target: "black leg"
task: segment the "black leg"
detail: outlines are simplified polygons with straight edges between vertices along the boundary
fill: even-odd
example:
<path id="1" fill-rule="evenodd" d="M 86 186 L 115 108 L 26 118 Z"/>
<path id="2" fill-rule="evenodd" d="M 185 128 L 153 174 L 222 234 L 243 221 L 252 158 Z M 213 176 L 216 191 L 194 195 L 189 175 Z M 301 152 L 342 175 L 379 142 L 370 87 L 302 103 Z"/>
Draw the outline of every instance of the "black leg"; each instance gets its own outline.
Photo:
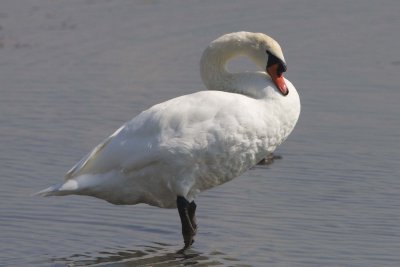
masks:
<path id="1" fill-rule="evenodd" d="M 184 246 L 183 250 L 189 248 L 194 241 L 193 240 L 194 234 L 195 236 L 197 226 L 195 224 L 195 220 L 194 215 L 196 207 L 197 206 L 193 203 L 195 202 L 189 203 L 184 197 L 178 196 L 177 199 L 177 206 L 182 226 L 182 233 L 184 241 Z"/>
<path id="2" fill-rule="evenodd" d="M 188 213 L 190 221 L 195 232 L 194 231 L 194 236 L 197 232 L 197 224 L 195 216 L 196 208 L 197 206 L 193 200 L 192 202 L 190 202 L 188 209 Z"/>

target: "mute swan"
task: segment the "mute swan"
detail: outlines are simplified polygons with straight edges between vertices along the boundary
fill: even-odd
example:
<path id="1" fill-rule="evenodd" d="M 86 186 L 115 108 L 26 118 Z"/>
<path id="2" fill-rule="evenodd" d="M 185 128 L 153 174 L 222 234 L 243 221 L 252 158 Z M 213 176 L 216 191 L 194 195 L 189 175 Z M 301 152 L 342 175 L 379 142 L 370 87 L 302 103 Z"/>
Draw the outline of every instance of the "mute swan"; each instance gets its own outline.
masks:
<path id="1" fill-rule="evenodd" d="M 86 155 L 67 173 L 63 184 L 52 186 L 36 194 L 41 196 L 82 195 L 93 196 L 115 204 L 130 204 L 145 203 L 163 208 L 177 208 L 180 216 L 184 243 L 183 250 L 190 247 L 197 229 L 195 218 L 196 205 L 194 201 L 195 196 L 200 192 L 224 183 L 238 176 L 256 164 L 286 139 L 293 129 L 298 119 L 300 111 L 300 103 L 298 94 L 294 86 L 281 75 L 286 71 L 286 63 L 280 46 L 273 38 L 261 33 L 237 32 L 224 35 L 210 43 L 203 53 L 200 64 L 201 77 L 208 90 L 178 97 L 156 105 L 141 113 L 125 124 Z M 246 55 L 264 71 L 253 72 L 231 73 L 226 70 L 226 65 L 229 60 L 238 55 Z"/>

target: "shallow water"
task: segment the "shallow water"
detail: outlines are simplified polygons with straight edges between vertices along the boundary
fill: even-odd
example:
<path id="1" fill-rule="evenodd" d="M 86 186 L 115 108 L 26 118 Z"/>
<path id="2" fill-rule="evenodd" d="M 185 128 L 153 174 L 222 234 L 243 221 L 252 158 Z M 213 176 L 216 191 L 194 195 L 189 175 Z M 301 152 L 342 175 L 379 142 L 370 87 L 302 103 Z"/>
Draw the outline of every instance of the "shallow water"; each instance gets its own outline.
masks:
<path id="1" fill-rule="evenodd" d="M 0 4 L 0 78 L 1 82 L 0 113 L 0 266 L 293 266 L 400 266 L 400 199 L 399 136 L 400 64 L 399 45 L 400 5 L 397 0 L 389 1 L 282 1 L 274 5 L 262 1 L 167 1 L 96 1 L 2 0 Z M 202 194 L 197 198 L 199 230 L 195 245 L 186 255 L 176 254 L 181 245 L 179 218 L 176 210 L 165 210 L 145 206 L 114 206 L 100 200 L 84 197 L 38 198 L 29 195 L 61 180 L 65 172 L 89 150 L 128 119 L 154 104 L 173 97 L 203 89 L 197 67 L 202 50 L 209 42 L 221 34 L 240 30 L 267 32 L 282 44 L 288 64 L 287 78 L 293 82 L 302 96 L 302 115 L 291 137 L 275 152 L 283 158 L 268 166 L 258 166 L 231 182 Z"/>

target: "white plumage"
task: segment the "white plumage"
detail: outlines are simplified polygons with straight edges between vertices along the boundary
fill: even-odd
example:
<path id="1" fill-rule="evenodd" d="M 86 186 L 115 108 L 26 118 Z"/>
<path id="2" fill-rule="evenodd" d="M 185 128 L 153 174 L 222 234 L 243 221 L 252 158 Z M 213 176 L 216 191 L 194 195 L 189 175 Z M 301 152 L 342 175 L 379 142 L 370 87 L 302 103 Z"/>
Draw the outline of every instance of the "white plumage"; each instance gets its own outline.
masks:
<path id="1" fill-rule="evenodd" d="M 295 88 L 288 80 L 284 79 L 289 93 L 285 96 L 265 71 L 268 58 L 267 50 L 285 65 L 285 61 L 280 47 L 273 39 L 263 34 L 243 32 L 225 35 L 212 42 L 205 51 L 201 60 L 201 75 L 208 90 L 178 97 L 154 106 L 136 116 L 96 147 L 67 173 L 65 183 L 50 187 L 38 193 L 43 196 L 72 194 L 94 196 L 115 204 L 131 204 L 144 203 L 164 208 L 175 208 L 177 196 L 181 196 L 190 201 L 200 192 L 224 183 L 240 175 L 258 162 L 285 140 L 296 124 L 300 111 L 299 97 Z M 264 70 L 257 72 L 229 73 L 225 68 L 226 62 L 238 55 L 247 55 Z"/>

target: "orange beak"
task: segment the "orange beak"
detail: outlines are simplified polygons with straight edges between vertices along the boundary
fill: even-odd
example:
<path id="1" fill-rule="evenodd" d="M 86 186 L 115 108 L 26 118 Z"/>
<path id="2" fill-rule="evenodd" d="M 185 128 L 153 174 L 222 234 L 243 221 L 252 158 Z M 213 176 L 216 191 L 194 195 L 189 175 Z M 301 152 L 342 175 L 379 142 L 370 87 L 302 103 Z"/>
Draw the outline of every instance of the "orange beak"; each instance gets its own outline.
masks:
<path id="1" fill-rule="evenodd" d="M 285 81 L 283 77 L 282 72 L 278 71 L 279 67 L 279 64 L 277 63 L 266 68 L 267 73 L 269 74 L 272 80 L 280 91 L 284 96 L 288 95 L 289 91 L 285 83 Z"/>

